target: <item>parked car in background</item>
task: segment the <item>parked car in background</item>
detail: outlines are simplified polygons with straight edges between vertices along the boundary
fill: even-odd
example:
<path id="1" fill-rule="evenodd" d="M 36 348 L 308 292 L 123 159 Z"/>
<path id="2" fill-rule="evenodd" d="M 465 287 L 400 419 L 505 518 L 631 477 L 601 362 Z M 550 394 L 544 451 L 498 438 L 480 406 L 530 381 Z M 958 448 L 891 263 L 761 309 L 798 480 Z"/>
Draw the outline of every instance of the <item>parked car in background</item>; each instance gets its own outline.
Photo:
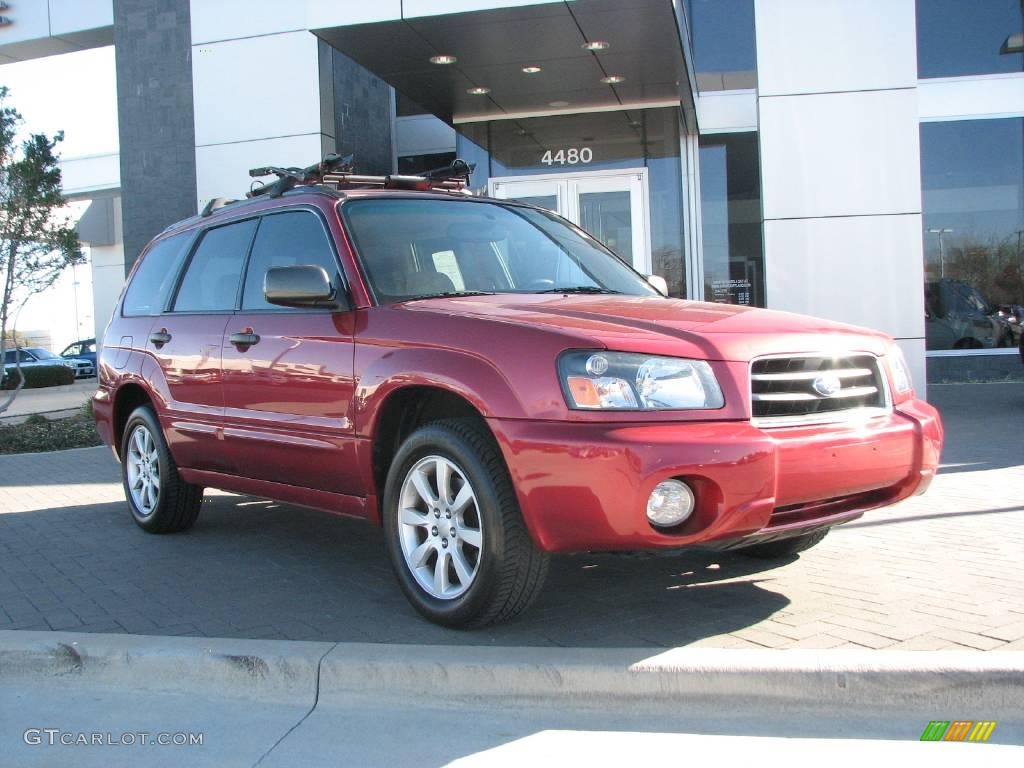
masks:
<path id="1" fill-rule="evenodd" d="M 930 350 L 953 349 L 986 349 L 1015 346 L 1017 340 L 1014 325 L 1010 320 L 1010 312 L 991 306 L 978 289 L 963 281 L 945 278 L 925 283 L 926 347 Z"/>
<path id="2" fill-rule="evenodd" d="M 62 357 L 41 347 L 28 347 L 15 350 L 9 350 L 5 353 L 4 364 L 5 373 L 15 368 L 18 359 L 15 355 L 20 355 L 20 367 L 28 367 L 61 365 L 72 368 L 75 373 L 75 378 L 84 378 L 96 375 L 95 362 L 83 359 Z"/>
<path id="3" fill-rule="evenodd" d="M 381 526 L 397 582 L 413 606 L 431 621 L 450 626 L 479 626 L 510 618 L 528 607 L 540 591 L 552 552 L 671 550 L 696 545 L 738 550 L 758 558 L 787 558 L 821 542 L 831 527 L 925 491 L 936 472 L 943 438 L 938 412 L 915 395 L 907 364 L 895 340 L 880 332 L 789 313 L 668 298 L 593 237 L 549 211 L 520 202 L 469 196 L 453 178 L 325 176 L 322 167 L 288 171 L 247 201 L 230 202 L 166 229 L 140 256 L 105 334 L 94 411 L 99 433 L 120 460 L 128 510 L 135 523 L 152 534 L 186 530 L 197 520 L 205 486 L 256 495 L 367 519 Z"/>
<path id="4" fill-rule="evenodd" d="M 60 353 L 63 358 L 87 360 L 93 364 L 94 370 L 97 362 L 96 345 L 96 340 L 94 338 L 77 341 L 69 345 Z"/>

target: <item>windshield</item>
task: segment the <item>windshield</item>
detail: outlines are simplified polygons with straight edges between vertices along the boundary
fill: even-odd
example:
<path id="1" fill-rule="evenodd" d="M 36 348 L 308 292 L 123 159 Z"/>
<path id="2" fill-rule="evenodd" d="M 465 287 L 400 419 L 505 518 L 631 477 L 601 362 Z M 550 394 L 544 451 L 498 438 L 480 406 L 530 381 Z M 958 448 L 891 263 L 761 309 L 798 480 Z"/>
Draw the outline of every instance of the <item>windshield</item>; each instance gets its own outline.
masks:
<path id="1" fill-rule="evenodd" d="M 483 293 L 536 293 L 551 292 L 610 293 L 640 296 L 660 295 L 640 276 L 597 241 L 553 214 L 524 206 L 484 202 L 435 199 L 380 198 L 348 201 L 341 209 L 372 288 L 379 302 L 388 303 L 432 296 Z"/>
<path id="2" fill-rule="evenodd" d="M 47 350 L 40 348 L 27 348 L 27 351 L 39 359 L 61 359 L 57 355 Z"/>

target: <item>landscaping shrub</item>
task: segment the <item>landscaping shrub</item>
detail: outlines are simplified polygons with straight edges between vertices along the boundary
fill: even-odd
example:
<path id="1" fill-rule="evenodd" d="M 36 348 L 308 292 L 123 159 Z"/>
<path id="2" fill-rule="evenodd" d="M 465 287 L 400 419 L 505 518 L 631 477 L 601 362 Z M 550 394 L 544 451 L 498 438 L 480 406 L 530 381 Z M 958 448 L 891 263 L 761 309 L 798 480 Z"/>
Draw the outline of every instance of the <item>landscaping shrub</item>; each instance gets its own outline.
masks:
<path id="1" fill-rule="evenodd" d="M 35 366 L 22 368 L 21 372 L 25 380 L 24 388 L 29 389 L 65 385 L 74 383 L 75 374 L 73 369 L 62 365 L 52 365 L 48 366 Z M 0 390 L 12 390 L 16 388 L 17 378 L 17 370 L 12 368 L 6 371 Z"/>

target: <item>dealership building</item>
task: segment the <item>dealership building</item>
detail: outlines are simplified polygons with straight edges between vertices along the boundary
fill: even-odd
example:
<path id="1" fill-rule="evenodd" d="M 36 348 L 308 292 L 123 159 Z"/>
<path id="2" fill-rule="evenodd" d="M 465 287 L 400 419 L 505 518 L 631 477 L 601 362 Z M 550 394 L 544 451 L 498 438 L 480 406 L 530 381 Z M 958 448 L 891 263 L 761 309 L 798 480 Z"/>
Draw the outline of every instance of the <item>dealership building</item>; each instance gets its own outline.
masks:
<path id="1" fill-rule="evenodd" d="M 311 164 L 327 153 L 353 154 L 360 172 L 417 173 L 461 157 L 476 165 L 470 187 L 496 197 L 526 200 L 559 212 L 593 233 L 639 271 L 664 276 L 673 296 L 754 305 L 806 313 L 884 330 L 899 340 L 919 382 L 1006 377 L 1018 373 L 1019 307 L 1024 304 L 1024 6 L 1017 0 L 375 0 L 10 0 L 0 12 L 0 64 L 108 45 L 116 46 L 119 154 L 64 159 L 65 190 L 70 198 L 92 201 L 78 227 L 91 256 L 99 334 L 134 259 L 153 235 L 219 196 L 240 197 L 250 189 L 249 167 Z"/>

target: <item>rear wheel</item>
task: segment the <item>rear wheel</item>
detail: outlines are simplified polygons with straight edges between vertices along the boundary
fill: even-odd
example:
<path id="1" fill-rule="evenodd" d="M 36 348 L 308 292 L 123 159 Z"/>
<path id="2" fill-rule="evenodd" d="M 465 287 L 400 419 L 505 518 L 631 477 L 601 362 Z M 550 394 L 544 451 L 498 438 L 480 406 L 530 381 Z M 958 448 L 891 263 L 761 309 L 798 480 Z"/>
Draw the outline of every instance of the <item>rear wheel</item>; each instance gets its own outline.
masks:
<path id="1" fill-rule="evenodd" d="M 185 482 L 179 475 L 151 406 L 145 405 L 135 409 L 127 421 L 122 439 L 121 456 L 122 478 L 126 497 L 133 519 L 142 529 L 152 533 L 169 533 L 189 529 L 198 517 L 204 488 Z"/>
<path id="2" fill-rule="evenodd" d="M 400 447 L 388 473 L 383 509 L 383 520 L 390 559 L 401 588 L 415 609 L 432 622 L 451 627 L 477 627 L 509 619 L 527 608 L 539 594 L 547 572 L 548 556 L 535 548 L 523 522 L 508 471 L 490 433 L 472 419 L 453 419 L 431 423 L 415 431 Z"/>
<path id="3" fill-rule="evenodd" d="M 790 556 L 804 551 L 816 545 L 824 539 L 830 528 L 824 528 L 803 535 L 790 538 L 766 542 L 736 549 L 739 553 L 749 556 L 762 559 L 778 559 Z"/>

